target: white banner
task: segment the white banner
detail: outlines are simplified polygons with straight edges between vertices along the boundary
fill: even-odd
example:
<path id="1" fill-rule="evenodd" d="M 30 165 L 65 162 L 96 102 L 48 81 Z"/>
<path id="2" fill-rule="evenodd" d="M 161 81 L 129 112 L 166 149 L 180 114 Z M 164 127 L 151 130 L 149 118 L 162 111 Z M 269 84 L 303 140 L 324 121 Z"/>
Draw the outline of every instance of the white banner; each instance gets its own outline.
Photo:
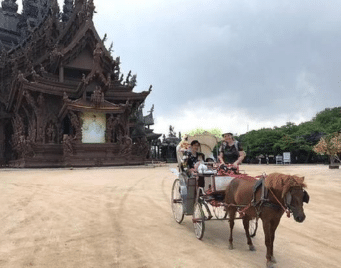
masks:
<path id="1" fill-rule="evenodd" d="M 82 142 L 85 143 L 105 143 L 106 118 L 106 114 L 98 113 L 86 112 L 82 114 L 82 119 L 83 123 L 82 128 Z"/>

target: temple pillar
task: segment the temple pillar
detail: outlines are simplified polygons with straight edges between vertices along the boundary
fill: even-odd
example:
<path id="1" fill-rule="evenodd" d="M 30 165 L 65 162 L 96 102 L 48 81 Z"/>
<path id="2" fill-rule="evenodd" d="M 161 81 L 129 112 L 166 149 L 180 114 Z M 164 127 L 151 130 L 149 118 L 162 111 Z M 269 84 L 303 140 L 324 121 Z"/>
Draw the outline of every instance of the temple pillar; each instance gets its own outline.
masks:
<path id="1" fill-rule="evenodd" d="M 64 68 L 61 64 L 59 70 L 59 82 L 63 83 L 64 81 Z"/>

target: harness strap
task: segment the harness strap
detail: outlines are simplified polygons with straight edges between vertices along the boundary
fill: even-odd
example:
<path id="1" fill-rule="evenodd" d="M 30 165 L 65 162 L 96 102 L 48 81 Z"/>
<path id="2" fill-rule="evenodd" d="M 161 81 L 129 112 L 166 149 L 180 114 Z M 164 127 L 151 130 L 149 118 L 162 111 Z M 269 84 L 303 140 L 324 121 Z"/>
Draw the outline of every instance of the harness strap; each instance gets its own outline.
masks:
<path id="1" fill-rule="evenodd" d="M 246 207 L 241 210 L 238 209 L 238 214 L 239 212 L 240 217 L 244 217 L 245 215 L 246 210 L 250 208 L 251 207 L 251 203 L 249 203 Z"/>
<path id="2" fill-rule="evenodd" d="M 283 209 L 284 212 L 286 212 L 288 218 L 290 218 L 290 211 L 289 209 L 284 207 L 283 205 L 274 194 L 272 190 L 265 187 L 265 178 L 268 175 L 264 174 L 256 177 L 260 177 L 259 181 L 255 186 L 253 190 L 253 198 L 251 202 L 242 209 L 237 210 L 242 218 L 245 214 L 246 210 L 250 208 L 251 206 L 255 207 L 257 215 L 257 218 L 259 218 L 261 211 L 261 206 L 265 206 L 276 209 Z M 273 195 L 278 204 L 272 203 L 269 201 L 268 196 L 268 190 Z M 260 186 L 261 188 L 261 196 L 259 201 L 257 203 L 256 198 L 256 193 L 258 190 Z M 224 206 L 227 208 L 231 206 L 239 207 L 240 208 L 240 206 L 233 204 L 228 204 Z"/>
<path id="3" fill-rule="evenodd" d="M 260 178 L 255 185 L 253 191 L 253 198 L 251 202 L 254 207 L 255 205 L 255 207 L 264 202 L 267 202 L 268 200 L 268 191 L 266 187 L 265 186 L 265 179 L 266 175 L 261 175 L 263 176 L 259 176 Z M 256 198 L 256 193 L 260 186 L 261 188 L 261 196 L 259 201 L 257 203 Z"/>
<path id="4" fill-rule="evenodd" d="M 286 212 L 288 218 L 290 218 L 290 211 L 289 209 L 284 207 L 283 205 L 274 194 L 272 190 L 265 187 L 265 182 L 266 174 L 263 174 L 260 178 L 260 183 L 256 184 L 254 190 L 253 195 L 253 199 L 250 203 L 256 208 L 257 216 L 258 218 L 261 212 L 261 207 L 264 206 L 271 207 L 269 208 L 283 209 L 284 212 Z M 269 202 L 268 195 L 268 191 L 270 191 L 274 197 L 278 204 L 279 205 Z M 260 199 L 257 203 L 256 201 L 256 193 L 259 187 L 261 187 L 261 195 Z"/>
<path id="5" fill-rule="evenodd" d="M 285 212 L 286 212 L 288 218 L 290 218 L 290 211 L 289 209 L 284 207 L 283 205 L 274 194 L 272 190 L 270 188 L 269 190 L 272 194 L 276 200 L 283 210 Z"/>

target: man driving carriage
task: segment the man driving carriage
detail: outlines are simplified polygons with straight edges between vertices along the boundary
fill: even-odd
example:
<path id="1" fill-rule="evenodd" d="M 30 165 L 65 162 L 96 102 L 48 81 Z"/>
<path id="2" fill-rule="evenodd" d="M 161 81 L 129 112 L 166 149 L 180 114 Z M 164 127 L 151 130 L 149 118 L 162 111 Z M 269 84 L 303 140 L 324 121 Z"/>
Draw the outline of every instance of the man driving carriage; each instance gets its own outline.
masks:
<path id="1" fill-rule="evenodd" d="M 244 151 L 239 142 L 234 139 L 232 133 L 225 133 L 222 135 L 224 139 L 219 149 L 219 155 L 218 157 L 221 163 L 226 165 L 232 165 L 236 167 L 237 168 L 242 162 L 246 155 Z"/>

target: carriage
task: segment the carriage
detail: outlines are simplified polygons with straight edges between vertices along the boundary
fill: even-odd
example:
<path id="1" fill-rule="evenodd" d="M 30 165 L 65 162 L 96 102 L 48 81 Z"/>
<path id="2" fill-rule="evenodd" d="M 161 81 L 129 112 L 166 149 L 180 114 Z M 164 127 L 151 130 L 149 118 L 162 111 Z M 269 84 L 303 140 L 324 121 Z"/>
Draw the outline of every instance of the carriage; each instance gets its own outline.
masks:
<path id="1" fill-rule="evenodd" d="M 207 162 L 207 159 L 214 160 L 213 151 L 219 141 L 217 137 L 208 133 L 188 137 L 189 144 L 192 140 L 197 140 L 201 143 L 200 150 L 205 156 L 206 162 L 202 163 L 198 166 L 196 171 L 190 173 L 185 166 L 185 158 L 178 145 L 177 150 L 177 156 L 179 168 L 178 177 L 173 184 L 171 196 L 171 204 L 174 218 L 179 225 L 183 220 L 185 216 L 192 216 L 192 221 L 194 226 L 195 234 L 198 239 L 202 239 L 204 234 L 206 221 L 217 220 L 230 220 L 227 216 L 227 209 L 229 205 L 225 203 L 225 191 L 228 185 L 234 178 L 247 176 L 245 173 L 231 166 L 222 166 L 214 161 Z M 256 235 L 258 223 L 258 218 L 255 218 L 249 222 L 249 232 L 251 237 Z M 236 206 L 240 216 L 234 219 L 243 219 L 243 212 L 248 208 L 246 204 Z M 198 187 L 198 179 L 204 180 L 204 187 Z"/>

